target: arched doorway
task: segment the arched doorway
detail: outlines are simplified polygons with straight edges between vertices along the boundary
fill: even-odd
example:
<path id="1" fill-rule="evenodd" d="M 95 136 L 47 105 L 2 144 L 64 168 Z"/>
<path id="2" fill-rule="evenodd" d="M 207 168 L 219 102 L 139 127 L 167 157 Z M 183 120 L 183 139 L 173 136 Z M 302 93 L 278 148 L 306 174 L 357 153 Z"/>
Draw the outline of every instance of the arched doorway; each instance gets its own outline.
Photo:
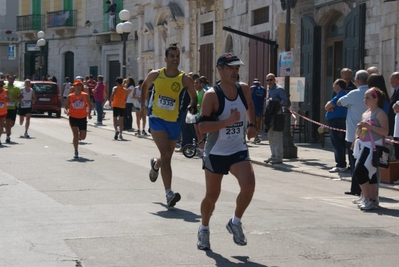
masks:
<path id="1" fill-rule="evenodd" d="M 325 95 L 328 100 L 332 95 L 332 85 L 334 81 L 340 77 L 340 72 L 342 68 L 347 67 L 343 65 L 343 42 L 344 32 L 343 25 L 345 17 L 342 13 L 334 17 L 333 18 L 328 25 L 326 29 L 326 55 L 325 68 L 326 72 L 325 74 L 326 80 L 325 78 L 326 83 L 324 87 L 326 91 L 325 90 Z"/>
<path id="2" fill-rule="evenodd" d="M 73 81 L 75 77 L 74 76 L 74 53 L 70 51 L 69 51 L 65 53 L 64 68 L 64 77 L 69 77 L 71 82 L 72 81 Z"/>

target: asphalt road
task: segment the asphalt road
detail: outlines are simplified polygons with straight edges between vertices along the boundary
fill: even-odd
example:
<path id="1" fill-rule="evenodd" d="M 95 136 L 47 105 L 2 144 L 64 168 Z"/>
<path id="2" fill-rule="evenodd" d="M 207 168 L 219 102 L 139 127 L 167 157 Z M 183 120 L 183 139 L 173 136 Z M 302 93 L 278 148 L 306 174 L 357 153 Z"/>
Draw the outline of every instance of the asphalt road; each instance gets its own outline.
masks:
<path id="1" fill-rule="evenodd" d="M 288 172 L 254 165 L 257 182 L 255 196 L 242 221 L 249 245 L 242 247 L 235 245 L 225 226 L 234 211 L 236 196 L 239 188 L 233 176 L 226 176 L 223 182 L 222 191 L 211 221 L 211 251 L 199 251 L 196 247 L 196 235 L 200 220 L 199 206 L 204 194 L 204 176 L 199 158 L 189 159 L 176 152 L 173 159 L 173 189 L 182 195 L 182 199 L 174 209 L 166 209 L 162 182 L 150 183 L 148 176 L 150 158 L 158 154 L 153 141 L 126 134 L 124 141 L 113 141 L 113 132 L 105 129 L 89 127 L 88 138 L 80 144 L 80 160 L 73 160 L 72 136 L 67 120 L 37 116 L 33 118 L 30 132 L 31 139 L 22 138 L 24 127 L 17 125 L 13 128 L 12 143 L 0 147 L 0 267 L 69 267 L 186 266 L 359 266 L 399 266 L 399 194 L 394 190 L 381 189 L 381 209 L 370 212 L 361 212 L 351 201 L 351 197 L 342 195 L 349 184 L 299 173 Z"/>

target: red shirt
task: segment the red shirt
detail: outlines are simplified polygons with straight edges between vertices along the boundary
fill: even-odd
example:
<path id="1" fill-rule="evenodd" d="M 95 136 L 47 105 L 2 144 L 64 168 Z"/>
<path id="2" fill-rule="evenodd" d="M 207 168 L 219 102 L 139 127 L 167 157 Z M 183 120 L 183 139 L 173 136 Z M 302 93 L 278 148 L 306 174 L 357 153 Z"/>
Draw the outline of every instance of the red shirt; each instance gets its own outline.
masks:
<path id="1" fill-rule="evenodd" d="M 0 94 L 0 116 L 6 115 L 7 113 L 7 103 L 6 98 L 7 94 L 7 90 L 3 88 L 2 92 Z"/>
<path id="2" fill-rule="evenodd" d="M 89 93 L 92 97 L 93 93 L 92 90 L 96 87 L 97 83 L 95 80 L 89 80 L 91 79 L 87 80 L 86 84 L 89 90 Z"/>

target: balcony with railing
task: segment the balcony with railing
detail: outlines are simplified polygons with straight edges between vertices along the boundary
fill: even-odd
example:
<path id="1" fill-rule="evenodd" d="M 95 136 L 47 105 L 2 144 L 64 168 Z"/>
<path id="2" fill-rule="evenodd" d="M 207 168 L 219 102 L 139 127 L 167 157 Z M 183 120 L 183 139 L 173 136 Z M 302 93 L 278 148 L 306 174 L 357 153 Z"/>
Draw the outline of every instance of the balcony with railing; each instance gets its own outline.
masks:
<path id="1" fill-rule="evenodd" d="M 46 26 L 48 28 L 54 28 L 77 27 L 77 11 L 75 10 L 61 10 L 59 11 L 47 12 L 46 21 L 47 21 Z"/>
<path id="2" fill-rule="evenodd" d="M 58 10 L 60 11 L 47 12 L 46 19 L 46 25 L 47 29 L 52 29 L 54 30 L 60 35 L 67 33 L 70 31 L 75 30 L 77 27 L 77 10 Z"/>
<path id="3" fill-rule="evenodd" d="M 120 22 L 120 20 L 117 15 L 112 16 L 111 18 L 109 14 L 103 14 L 102 19 L 90 21 L 86 21 L 86 25 L 94 35 L 99 36 L 99 41 L 101 42 L 110 40 L 111 41 L 119 41 L 121 40 L 119 34 L 116 33 L 115 29 L 116 25 Z"/>
<path id="4" fill-rule="evenodd" d="M 17 17 L 17 32 L 27 32 L 44 30 L 45 26 L 45 19 L 44 15 L 38 14 L 30 14 L 32 15 L 18 16 Z"/>

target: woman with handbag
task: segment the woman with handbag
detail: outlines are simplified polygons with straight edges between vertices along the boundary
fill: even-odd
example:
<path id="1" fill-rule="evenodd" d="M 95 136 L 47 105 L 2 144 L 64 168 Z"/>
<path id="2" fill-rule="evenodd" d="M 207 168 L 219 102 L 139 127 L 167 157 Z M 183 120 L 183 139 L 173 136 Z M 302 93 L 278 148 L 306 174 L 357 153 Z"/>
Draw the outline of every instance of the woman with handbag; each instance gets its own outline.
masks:
<path id="1" fill-rule="evenodd" d="M 364 102 L 368 109 L 362 114 L 362 121 L 357 124 L 357 129 L 356 134 L 358 138 L 355 142 L 353 151 L 356 159 L 354 174 L 354 178 L 356 178 L 362 190 L 363 196 L 363 200 L 358 202 L 358 207 L 362 210 L 369 210 L 378 208 L 378 201 L 376 195 L 378 187 L 377 175 L 379 175 L 378 170 L 378 166 L 374 166 L 373 161 L 373 150 L 376 150 L 376 146 L 383 146 L 385 137 L 388 133 L 388 118 L 383 109 L 385 98 L 385 94 L 379 89 L 374 87 L 367 90 L 364 96 Z"/>

